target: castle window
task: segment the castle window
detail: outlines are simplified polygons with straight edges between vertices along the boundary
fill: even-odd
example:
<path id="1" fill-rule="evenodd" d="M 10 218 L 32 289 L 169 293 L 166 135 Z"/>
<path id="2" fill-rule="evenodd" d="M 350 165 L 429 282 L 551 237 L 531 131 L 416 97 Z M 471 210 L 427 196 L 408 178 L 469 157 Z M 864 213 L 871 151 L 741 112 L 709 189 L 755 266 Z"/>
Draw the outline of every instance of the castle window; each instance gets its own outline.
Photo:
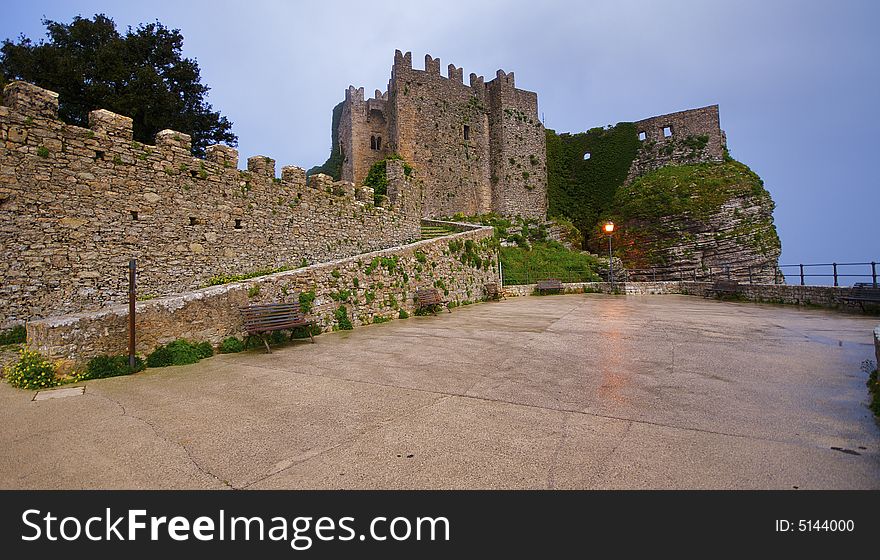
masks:
<path id="1" fill-rule="evenodd" d="M 375 136 L 371 136 L 371 139 L 370 146 L 372 150 L 376 150 L 376 138 Z"/>
<path id="2" fill-rule="evenodd" d="M 589 152 L 585 152 L 583 156 L 583 160 L 589 160 L 591 157 L 591 153 Z"/>
<path id="3" fill-rule="evenodd" d="M 376 139 L 376 150 L 381 150 L 381 136 L 377 136 Z"/>
<path id="4" fill-rule="evenodd" d="M 130 213 L 132 220 L 136 221 L 139 219 L 138 216 L 138 212 L 136 211 L 130 211 Z"/>
<path id="5" fill-rule="evenodd" d="M 638 134 L 638 137 L 640 141 L 642 141 L 646 140 L 646 132 L 642 131 L 641 130 Z"/>
<path id="6" fill-rule="evenodd" d="M 463 133 L 464 135 L 464 140 L 469 140 L 469 136 L 470 128 L 468 125 L 464 125 Z"/>
<path id="7" fill-rule="evenodd" d="M 198 224 L 198 222 L 197 218 L 193 217 L 189 217 L 189 224 L 190 226 L 194 226 Z"/>
<path id="8" fill-rule="evenodd" d="M 235 219 L 234 229 L 242 229 L 242 220 L 240 219 Z"/>
<path id="9" fill-rule="evenodd" d="M 667 138 L 671 137 L 673 134 L 672 127 L 670 126 L 665 126 L 667 127 L 663 127 L 663 135 L 666 139 Z"/>

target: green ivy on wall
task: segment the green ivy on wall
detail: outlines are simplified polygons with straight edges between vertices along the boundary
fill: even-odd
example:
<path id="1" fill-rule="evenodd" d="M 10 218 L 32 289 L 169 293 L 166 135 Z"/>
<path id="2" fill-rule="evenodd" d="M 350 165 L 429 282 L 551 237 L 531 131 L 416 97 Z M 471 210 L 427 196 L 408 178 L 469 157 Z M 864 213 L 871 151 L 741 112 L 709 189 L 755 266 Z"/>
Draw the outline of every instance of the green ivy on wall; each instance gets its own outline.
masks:
<path id="1" fill-rule="evenodd" d="M 413 170 L 412 166 L 405 162 L 399 154 L 394 153 L 373 164 L 367 174 L 363 182 L 364 186 L 372 187 L 374 190 L 374 196 L 375 202 L 378 206 L 381 197 L 387 196 L 387 187 L 388 183 L 387 176 L 387 162 L 390 160 L 399 160 L 403 161 L 404 174 L 408 177 L 412 175 Z"/>
<path id="2" fill-rule="evenodd" d="M 332 114 L 331 133 L 331 155 L 323 165 L 313 167 L 308 170 L 307 175 L 310 176 L 314 174 L 322 173 L 330 176 L 336 181 L 341 180 L 341 170 L 345 157 L 339 142 L 339 128 L 342 112 L 344 102 L 341 102 L 334 107 Z"/>
<path id="3" fill-rule="evenodd" d="M 568 133 L 557 134 L 553 129 L 546 130 L 548 185 L 548 215 L 569 218 L 581 231 L 588 232 L 594 228 L 600 216 L 610 208 L 617 190 L 624 182 L 631 165 L 638 152 L 640 144 L 634 123 L 624 122 L 610 128 L 595 128 L 583 133 L 572 134 Z M 584 158 L 589 153 L 589 159 Z"/>

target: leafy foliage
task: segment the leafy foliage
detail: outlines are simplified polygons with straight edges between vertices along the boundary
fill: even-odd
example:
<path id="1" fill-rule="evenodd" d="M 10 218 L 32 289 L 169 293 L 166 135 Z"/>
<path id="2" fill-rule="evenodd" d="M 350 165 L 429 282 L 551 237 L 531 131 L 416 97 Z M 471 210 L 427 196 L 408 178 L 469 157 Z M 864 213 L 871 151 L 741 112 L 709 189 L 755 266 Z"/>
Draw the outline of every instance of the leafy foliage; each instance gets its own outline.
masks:
<path id="1" fill-rule="evenodd" d="M 227 353 L 235 353 L 242 352 L 245 348 L 244 341 L 243 341 L 237 337 L 233 336 L 225 339 L 221 342 L 219 349 L 220 353 L 226 354 Z"/>
<path id="2" fill-rule="evenodd" d="M 101 355 L 93 358 L 87 363 L 86 371 L 75 379 L 78 381 L 90 379 L 95 379 L 126 375 L 129 375 L 143 370 L 145 367 L 144 361 L 139 357 L 135 356 L 135 364 L 134 368 L 129 367 L 128 355 Z"/>
<path id="3" fill-rule="evenodd" d="M 13 386 L 24 389 L 40 389 L 53 387 L 59 384 L 54 364 L 46 358 L 37 352 L 23 348 L 20 353 L 20 357 L 18 361 L 8 365 L 4 369 L 4 374 L 8 383 Z"/>
<path id="4" fill-rule="evenodd" d="M 387 196 L 387 187 L 388 183 L 387 176 L 387 162 L 390 160 L 399 160 L 403 161 L 404 174 L 411 177 L 413 170 L 412 166 L 405 162 L 399 154 L 394 153 L 379 161 L 372 165 L 363 183 L 366 186 L 374 188 L 374 202 L 378 205 L 381 197 Z"/>
<path id="5" fill-rule="evenodd" d="M 335 330 L 352 330 L 353 326 L 348 315 L 348 312 L 345 306 L 339 306 L 339 308 L 335 311 L 334 316 L 336 321 Z"/>
<path id="6" fill-rule="evenodd" d="M 59 115 L 64 121 L 88 127 L 88 113 L 95 109 L 105 109 L 133 118 L 134 140 L 152 144 L 155 133 L 163 129 L 172 129 L 192 136 L 193 154 L 203 156 L 208 145 L 222 142 L 232 146 L 237 145 L 237 137 L 231 131 L 233 123 L 213 109 L 206 99 L 209 88 L 201 82 L 200 70 L 196 60 L 182 57 L 183 37 L 180 30 L 167 28 L 159 22 L 144 24 L 120 34 L 112 19 L 100 13 L 90 20 L 77 16 L 68 24 L 44 19 L 48 40 L 36 42 L 22 35 L 17 42 L 6 39 L 0 49 L 0 73 L 5 81 L 24 80 L 59 93 Z"/>
<path id="7" fill-rule="evenodd" d="M 345 155 L 340 144 L 338 131 L 344 102 L 341 102 L 334 107 L 332 112 L 331 135 L 331 154 L 324 164 L 310 168 L 307 173 L 308 177 L 314 174 L 322 173 L 330 176 L 336 181 L 341 180 L 341 172 L 342 164 L 345 159 Z"/>
<path id="8" fill-rule="evenodd" d="M 4 345 L 24 343 L 26 340 L 26 329 L 24 325 L 18 325 L 6 330 L 0 331 L 0 346 Z"/>
<path id="9" fill-rule="evenodd" d="M 595 272 L 601 265 L 597 258 L 585 253 L 571 251 L 557 241 L 535 242 L 527 249 L 519 247 L 502 247 L 500 251 L 505 284 L 523 284 L 532 283 L 540 279 L 557 278 L 567 282 L 580 282 L 599 281 L 601 277 Z"/>
<path id="10" fill-rule="evenodd" d="M 178 339 L 164 346 L 160 346 L 147 356 L 146 363 L 148 367 L 163 367 L 173 365 L 184 365 L 196 363 L 201 359 L 213 355 L 213 350 L 210 344 L 206 342 L 195 344 L 183 339 Z"/>
<path id="11" fill-rule="evenodd" d="M 634 123 L 620 123 L 610 129 L 594 128 L 585 133 L 571 134 L 557 134 L 554 130 L 547 129 L 548 215 L 568 218 L 576 227 L 585 232 L 593 229 L 600 216 L 609 209 L 619 186 L 623 185 L 629 169 L 639 150 L 638 135 Z M 590 154 L 589 159 L 583 159 L 586 153 Z"/>

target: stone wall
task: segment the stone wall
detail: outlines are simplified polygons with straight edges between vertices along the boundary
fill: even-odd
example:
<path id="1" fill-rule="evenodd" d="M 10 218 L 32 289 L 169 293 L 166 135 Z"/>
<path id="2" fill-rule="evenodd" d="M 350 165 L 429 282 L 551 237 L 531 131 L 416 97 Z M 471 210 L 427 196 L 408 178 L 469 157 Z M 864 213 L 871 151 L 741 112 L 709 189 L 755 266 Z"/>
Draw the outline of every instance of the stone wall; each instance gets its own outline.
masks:
<path id="1" fill-rule="evenodd" d="M 846 287 L 777 285 L 769 284 L 740 284 L 741 292 L 739 298 L 744 301 L 835 308 L 843 311 L 862 312 L 858 304 L 845 302 L 840 299 L 849 293 L 852 288 Z M 658 281 L 654 282 L 616 282 L 614 291 L 632 295 L 654 295 L 677 294 L 700 296 L 715 295 L 709 293 L 713 283 L 709 282 L 677 281 Z M 565 293 L 595 292 L 612 293 L 610 282 L 575 282 L 564 284 Z M 531 295 L 535 292 L 536 284 L 504 285 L 504 293 L 509 296 Z"/>
<path id="2" fill-rule="evenodd" d="M 463 83 L 463 69 L 448 64 L 446 76 L 441 75 L 441 61 L 426 54 L 424 70 L 413 69 L 411 53 L 396 51 L 387 92 L 376 91 L 374 98 L 364 100 L 363 88 L 348 87 L 338 133 L 345 156 L 341 177 L 360 185 L 373 163 L 395 151 L 413 165 L 424 184 L 422 206 L 424 217 L 448 216 L 460 212 L 471 215 L 495 212 L 505 215 L 544 218 L 546 214 L 546 140 L 543 125 L 538 118 L 537 94 L 515 88 L 514 75 L 499 70 L 495 80 L 486 83 L 483 77 L 471 73 L 468 84 Z M 382 137 L 381 149 L 373 149 L 374 139 Z"/>
<path id="3" fill-rule="evenodd" d="M 157 133 L 154 146 L 132 141 L 132 119 L 101 110 L 90 113 L 90 129 L 65 124 L 57 119 L 57 94 L 19 82 L 5 87 L 5 106 L 0 106 L 0 241 L 4 257 L 0 263 L 0 327 L 33 318 L 88 310 L 126 301 L 128 259 L 138 258 L 139 292 L 145 296 L 161 296 L 204 287 L 214 275 L 229 275 L 327 261 L 411 242 L 419 238 L 419 191 L 400 173 L 394 176 L 402 183 L 388 186 L 396 195 L 388 208 L 374 208 L 370 194 L 322 175 L 313 176 L 307 186 L 303 169 L 291 166 L 282 168 L 281 177 L 276 179 L 275 161 L 259 155 L 248 159 L 247 171 L 238 171 L 238 151 L 224 146 L 209 146 L 206 160 L 191 157 L 189 136 L 168 130 Z"/>
<path id="4" fill-rule="evenodd" d="M 644 174 L 668 165 L 678 165 L 709 162 L 719 162 L 723 160 L 726 146 L 726 137 L 720 126 L 719 108 L 717 104 L 706 107 L 682 111 L 644 119 L 635 123 L 638 134 L 645 135 L 638 153 L 630 168 L 625 184 Z M 664 135 L 664 128 L 672 135 Z"/>
<path id="5" fill-rule="evenodd" d="M 452 235 L 261 277 L 237 283 L 205 288 L 188 293 L 138 303 L 136 307 L 137 351 L 145 355 L 158 345 L 180 338 L 217 344 L 230 335 L 242 335 L 239 307 L 251 304 L 298 301 L 300 293 L 312 293 L 314 297 L 310 317 L 315 319 L 324 331 L 333 329 L 337 309 L 342 305 L 355 326 L 371 323 L 378 317 L 397 318 L 401 308 L 412 315 L 415 311 L 414 296 L 416 290 L 423 287 L 437 287 L 448 301 L 459 303 L 473 302 L 485 298 L 485 283 L 498 282 L 497 250 L 491 227 L 475 227 L 457 223 L 456 228 L 468 230 Z M 28 345 L 51 357 L 79 361 L 104 353 L 115 354 L 127 352 L 128 310 L 126 306 L 113 306 L 99 311 L 33 321 L 27 324 Z"/>

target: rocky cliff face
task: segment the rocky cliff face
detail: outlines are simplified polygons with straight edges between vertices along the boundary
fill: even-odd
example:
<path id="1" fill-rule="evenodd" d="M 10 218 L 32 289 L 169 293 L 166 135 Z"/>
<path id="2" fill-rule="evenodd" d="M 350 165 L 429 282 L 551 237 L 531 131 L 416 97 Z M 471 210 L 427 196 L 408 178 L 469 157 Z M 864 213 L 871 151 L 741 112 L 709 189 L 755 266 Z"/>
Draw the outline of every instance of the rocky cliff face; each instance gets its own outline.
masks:
<path id="1" fill-rule="evenodd" d="M 619 188 L 607 216 L 617 224 L 615 236 L 616 254 L 621 256 L 632 278 L 649 277 L 660 279 L 678 278 L 680 274 L 686 277 L 704 279 L 730 276 L 739 280 L 772 283 L 783 278 L 776 273 L 781 246 L 772 218 L 774 204 L 761 179 L 746 166 L 727 157 L 723 162 L 664 167 L 648 173 Z M 589 242 L 596 247 L 605 240 L 597 227 Z"/>

